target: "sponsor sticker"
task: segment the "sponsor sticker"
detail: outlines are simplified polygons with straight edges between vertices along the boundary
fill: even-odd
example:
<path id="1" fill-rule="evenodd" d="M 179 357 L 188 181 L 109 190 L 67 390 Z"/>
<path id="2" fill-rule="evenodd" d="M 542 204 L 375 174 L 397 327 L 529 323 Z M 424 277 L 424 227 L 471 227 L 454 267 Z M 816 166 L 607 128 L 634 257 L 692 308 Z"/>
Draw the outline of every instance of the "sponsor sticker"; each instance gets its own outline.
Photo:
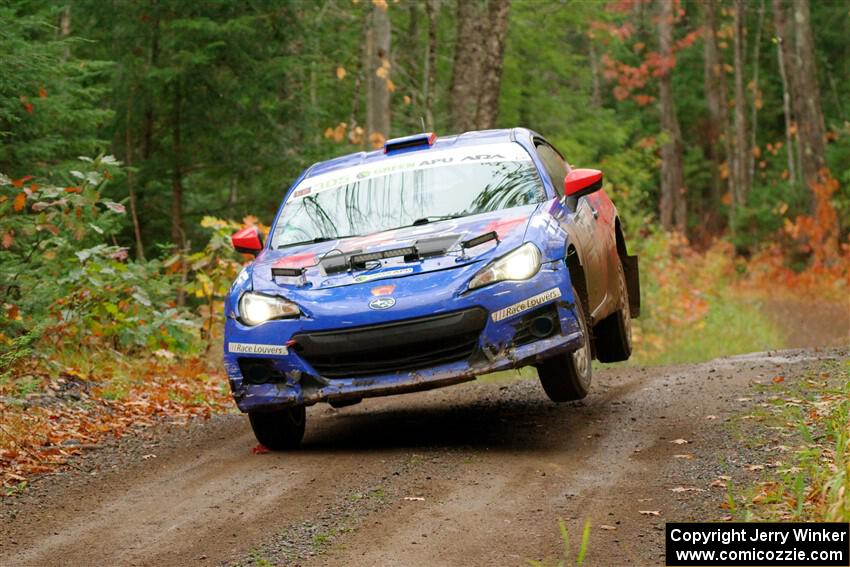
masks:
<path id="1" fill-rule="evenodd" d="M 403 268 L 401 269 L 397 269 L 368 274 L 359 275 L 354 278 L 355 282 L 359 283 L 371 281 L 377 279 L 402 275 L 413 273 L 413 268 Z"/>
<path id="2" fill-rule="evenodd" d="M 427 159 L 407 154 L 373 163 L 363 164 L 312 176 L 302 181 L 292 194 L 289 201 L 296 201 L 309 195 L 314 196 L 322 192 L 341 187 L 368 178 L 374 178 L 394 173 L 468 163 L 508 162 L 532 162 L 528 152 L 516 142 L 505 142 L 493 144 L 484 144 L 447 150 L 429 151 Z"/>
<path id="3" fill-rule="evenodd" d="M 287 355 L 288 351 L 287 347 L 282 345 L 239 343 L 230 342 L 228 345 L 228 352 L 232 353 L 241 354 L 275 355 Z"/>
<path id="4" fill-rule="evenodd" d="M 556 287 L 524 300 L 492 313 L 491 317 L 494 322 L 498 322 L 505 319 L 519 314 L 537 307 L 547 302 L 561 297 L 561 289 Z"/>

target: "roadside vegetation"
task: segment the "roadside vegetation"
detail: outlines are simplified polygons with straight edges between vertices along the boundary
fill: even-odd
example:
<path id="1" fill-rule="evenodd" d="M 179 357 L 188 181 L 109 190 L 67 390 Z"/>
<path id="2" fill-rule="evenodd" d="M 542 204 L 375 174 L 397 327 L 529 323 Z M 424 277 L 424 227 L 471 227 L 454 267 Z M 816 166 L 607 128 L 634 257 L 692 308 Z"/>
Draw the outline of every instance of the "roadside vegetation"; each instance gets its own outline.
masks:
<path id="1" fill-rule="evenodd" d="M 750 464 L 752 469 L 761 472 L 757 481 L 729 488 L 725 505 L 732 515 L 731 519 L 750 521 L 823 521 L 850 522 L 850 360 L 844 359 L 816 367 L 804 381 L 788 386 L 780 376 L 763 389 L 768 401 L 764 410 L 743 416 L 746 425 L 742 431 L 770 457 L 767 462 Z"/>
<path id="2" fill-rule="evenodd" d="M 634 365 L 688 362 L 783 345 L 784 331 L 762 309 L 774 297 L 806 298 L 846 309 L 850 278 L 850 105 L 850 70 L 829 63 L 848 58 L 847 9 L 838 3 L 794 2 L 776 2 L 764 8 L 722 0 L 700 4 L 658 2 L 556 3 L 498 0 L 482 2 L 287 2 L 273 8 L 238 2 L 199 7 L 194 2 L 119 2 L 111 12 L 91 0 L 65 5 L 38 0 L 0 5 L 0 335 L 0 484 L 6 494 L 21 490 L 33 477 L 73 463 L 73 456 L 104 439 L 166 419 L 179 421 L 234 410 L 221 364 L 222 298 L 246 259 L 230 249 L 229 234 L 247 224 L 268 225 L 287 185 L 311 162 L 381 146 L 386 138 L 426 129 L 442 134 L 498 126 L 526 125 L 549 137 L 575 166 L 603 168 L 606 191 L 617 204 L 632 252 L 641 255 L 642 317 L 636 321 Z M 781 58 L 784 46 L 792 47 L 801 39 L 794 65 Z M 749 48 L 735 50 L 747 35 Z"/>

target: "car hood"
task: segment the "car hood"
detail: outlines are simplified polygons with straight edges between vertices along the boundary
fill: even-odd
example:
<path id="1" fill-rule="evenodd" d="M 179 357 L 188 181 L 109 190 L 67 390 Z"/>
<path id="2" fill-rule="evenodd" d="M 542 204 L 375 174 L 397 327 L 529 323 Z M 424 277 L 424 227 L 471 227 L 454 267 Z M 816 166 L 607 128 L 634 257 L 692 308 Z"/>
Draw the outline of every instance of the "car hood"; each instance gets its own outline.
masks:
<path id="1" fill-rule="evenodd" d="M 515 208 L 380 232 L 365 236 L 289 247 L 279 250 L 264 249 L 252 265 L 253 290 L 261 292 L 275 292 L 289 288 L 304 290 L 339 287 L 448 269 L 488 260 L 501 255 L 522 244 L 530 220 L 540 205 L 535 204 Z M 458 237 L 450 252 L 437 254 L 418 261 L 407 262 L 401 257 L 385 259 L 381 268 L 328 273 L 318 262 L 331 254 L 376 252 L 408 246 L 438 237 Z M 459 254 L 459 243 L 495 231 L 499 238 L 468 249 L 464 255 Z M 272 268 L 285 268 L 304 269 L 303 276 L 272 276 Z"/>

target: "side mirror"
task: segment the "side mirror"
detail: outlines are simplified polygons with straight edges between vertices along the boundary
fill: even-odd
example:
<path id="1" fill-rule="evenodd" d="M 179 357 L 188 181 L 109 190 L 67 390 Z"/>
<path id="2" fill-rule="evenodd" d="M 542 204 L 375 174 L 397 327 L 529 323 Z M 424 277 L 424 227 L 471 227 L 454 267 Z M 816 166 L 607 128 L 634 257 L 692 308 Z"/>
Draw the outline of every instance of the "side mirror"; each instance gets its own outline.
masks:
<path id="1" fill-rule="evenodd" d="M 240 230 L 232 235 L 231 239 L 234 247 L 237 252 L 251 254 L 256 256 L 263 248 L 263 238 L 261 233 L 257 227 L 253 226 L 249 226 Z"/>
<path id="2" fill-rule="evenodd" d="M 588 195 L 602 188 L 602 179 L 603 175 L 601 171 L 593 169 L 574 169 L 565 177 L 564 186 L 564 192 L 565 196 L 577 198 L 583 196 Z"/>

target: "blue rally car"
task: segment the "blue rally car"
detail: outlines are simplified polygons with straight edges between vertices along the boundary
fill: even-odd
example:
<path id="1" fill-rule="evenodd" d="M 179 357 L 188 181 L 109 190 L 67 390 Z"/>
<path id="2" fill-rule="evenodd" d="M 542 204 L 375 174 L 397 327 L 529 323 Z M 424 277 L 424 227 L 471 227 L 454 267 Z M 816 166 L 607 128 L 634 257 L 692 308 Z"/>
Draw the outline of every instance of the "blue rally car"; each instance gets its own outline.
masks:
<path id="1" fill-rule="evenodd" d="M 606 362 L 626 360 L 631 354 L 631 320 L 639 311 L 638 257 L 629 256 L 616 209 L 603 191 L 601 171 L 572 168 L 553 146 L 533 131 L 518 128 L 475 132 L 450 137 L 422 134 L 387 141 L 383 150 L 357 153 L 313 165 L 288 190 L 266 243 L 256 227 L 245 228 L 232 237 L 237 250 L 257 256 L 237 277 L 226 300 L 225 363 L 236 404 L 249 418 L 257 439 L 271 450 L 295 448 L 303 438 L 307 405 L 324 402 L 340 408 L 370 397 L 425 390 L 471 380 L 483 373 L 534 365 L 547 396 L 557 402 L 584 398 L 591 383 L 591 358 Z"/>

